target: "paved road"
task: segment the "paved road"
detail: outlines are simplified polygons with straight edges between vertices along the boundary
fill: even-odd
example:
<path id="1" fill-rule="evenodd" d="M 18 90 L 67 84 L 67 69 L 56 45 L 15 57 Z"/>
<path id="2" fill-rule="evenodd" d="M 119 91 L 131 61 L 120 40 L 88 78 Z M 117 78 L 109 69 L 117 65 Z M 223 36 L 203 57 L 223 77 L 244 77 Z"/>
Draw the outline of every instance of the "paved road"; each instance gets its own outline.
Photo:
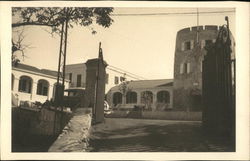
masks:
<path id="1" fill-rule="evenodd" d="M 214 139 L 210 140 L 203 136 L 201 130 L 201 122 L 197 121 L 179 121 L 157 120 L 129 119 L 110 118 L 106 118 L 104 123 L 93 126 L 91 134 L 89 151 L 100 152 L 186 152 L 191 152 L 228 151 L 233 151 L 231 146 L 226 143 L 221 139 Z"/>

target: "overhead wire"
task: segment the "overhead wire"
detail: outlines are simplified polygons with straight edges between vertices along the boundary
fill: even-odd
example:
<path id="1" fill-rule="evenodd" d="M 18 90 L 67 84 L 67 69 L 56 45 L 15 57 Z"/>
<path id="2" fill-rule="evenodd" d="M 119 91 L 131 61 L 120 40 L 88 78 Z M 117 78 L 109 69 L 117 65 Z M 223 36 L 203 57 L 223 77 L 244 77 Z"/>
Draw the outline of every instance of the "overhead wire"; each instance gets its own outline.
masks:
<path id="1" fill-rule="evenodd" d="M 141 76 L 134 74 L 123 69 L 110 65 L 109 66 L 109 67 L 114 68 L 121 71 L 134 76 L 135 77 L 137 77 L 141 79 L 148 79 Z"/>
<path id="2" fill-rule="evenodd" d="M 122 74 L 125 74 L 125 73 L 111 68 L 107 67 L 107 69 L 108 69 L 115 72 Z M 128 76 L 137 80 L 142 80 L 129 74 L 126 74 Z"/>
<path id="3" fill-rule="evenodd" d="M 166 15 L 188 15 L 192 14 L 195 15 L 198 13 L 196 12 L 167 12 L 169 13 L 165 12 L 167 13 L 122 13 L 110 14 L 110 16 L 151 16 Z M 202 11 L 204 12 L 199 12 L 199 14 L 211 14 L 226 13 L 233 13 L 236 11 L 234 10 L 230 10 L 226 11 L 214 11 L 208 12 Z"/>

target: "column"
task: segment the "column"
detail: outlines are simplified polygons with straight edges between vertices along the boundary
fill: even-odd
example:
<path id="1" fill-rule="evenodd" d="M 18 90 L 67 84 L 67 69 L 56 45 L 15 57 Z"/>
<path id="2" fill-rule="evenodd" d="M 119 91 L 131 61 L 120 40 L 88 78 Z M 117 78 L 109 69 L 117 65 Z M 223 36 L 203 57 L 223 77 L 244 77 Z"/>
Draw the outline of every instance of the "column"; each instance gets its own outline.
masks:
<path id="1" fill-rule="evenodd" d="M 168 91 L 170 95 L 170 103 L 169 108 L 173 108 L 173 90 L 169 91 L 168 89 Z"/>
<path id="2" fill-rule="evenodd" d="M 137 105 L 140 105 L 141 103 L 141 92 L 140 91 L 136 91 L 137 95 Z"/>
<path id="3" fill-rule="evenodd" d="M 32 78 L 31 76 L 32 80 L 31 91 L 30 97 L 30 101 L 36 101 L 34 100 L 36 95 L 37 89 L 37 87 L 38 79 Z"/>
<path id="4" fill-rule="evenodd" d="M 157 91 L 154 91 L 153 93 L 153 97 L 152 108 L 154 112 L 156 110 L 157 102 Z"/>
<path id="5" fill-rule="evenodd" d="M 106 62 L 101 60 L 102 59 L 91 59 L 86 62 L 87 69 L 86 72 L 86 86 L 85 103 L 85 107 L 91 107 L 93 108 L 93 112 L 95 123 L 98 123 L 103 122 L 104 118 L 104 106 L 105 88 L 105 84 L 106 68 L 107 64 Z"/>
<path id="6" fill-rule="evenodd" d="M 19 84 L 19 76 L 17 75 L 13 75 L 15 76 L 13 86 L 13 92 L 16 93 L 18 92 Z"/>

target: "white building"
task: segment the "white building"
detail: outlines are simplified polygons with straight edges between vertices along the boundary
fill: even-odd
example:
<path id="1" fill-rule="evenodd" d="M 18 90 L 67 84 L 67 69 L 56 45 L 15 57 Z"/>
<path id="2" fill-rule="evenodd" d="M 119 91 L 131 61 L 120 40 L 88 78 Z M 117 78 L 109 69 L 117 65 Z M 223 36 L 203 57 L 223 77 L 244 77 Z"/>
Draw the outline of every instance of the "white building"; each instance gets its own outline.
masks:
<path id="1" fill-rule="evenodd" d="M 42 103 L 53 98 L 55 89 L 55 85 L 57 81 L 57 73 L 58 72 L 44 69 L 39 69 L 35 67 L 19 63 L 17 66 L 12 67 L 12 96 L 16 98 L 18 100 L 17 103 L 19 105 L 21 100 L 22 101 L 35 102 L 37 101 Z M 65 88 L 68 88 L 69 82 L 69 80 L 65 80 Z"/>
<path id="2" fill-rule="evenodd" d="M 72 64 L 66 65 L 65 69 L 66 73 L 66 79 L 70 80 L 69 90 L 71 88 L 80 88 L 85 89 L 86 83 L 86 64 L 84 63 L 80 63 L 78 64 Z M 113 87 L 119 84 L 126 78 L 126 80 L 135 80 L 136 78 L 136 77 L 129 73 L 127 73 L 127 72 L 117 68 L 109 66 L 107 66 L 106 71 L 106 80 L 105 93 L 106 93 Z"/>
<path id="3" fill-rule="evenodd" d="M 172 109 L 173 107 L 173 80 L 171 79 L 157 79 L 155 80 L 144 80 L 128 81 L 126 87 L 127 91 L 125 97 L 122 93 L 122 91 L 119 85 L 116 86 L 110 89 L 107 95 L 107 100 L 109 104 L 112 108 L 124 108 L 122 109 L 134 108 L 135 105 L 143 106 L 147 109 L 154 110 L 152 111 L 159 110 L 165 110 Z"/>

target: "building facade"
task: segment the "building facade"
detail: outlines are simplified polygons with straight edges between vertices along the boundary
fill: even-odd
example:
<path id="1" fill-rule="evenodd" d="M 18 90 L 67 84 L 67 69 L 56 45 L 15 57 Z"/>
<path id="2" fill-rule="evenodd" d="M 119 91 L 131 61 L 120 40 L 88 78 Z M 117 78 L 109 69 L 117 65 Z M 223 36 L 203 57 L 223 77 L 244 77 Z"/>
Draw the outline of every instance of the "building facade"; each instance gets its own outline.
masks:
<path id="1" fill-rule="evenodd" d="M 66 73 L 66 79 L 70 80 L 70 82 L 69 89 L 74 88 L 80 88 L 85 89 L 86 87 L 86 72 L 87 68 L 85 63 L 81 63 L 77 64 L 72 64 L 66 65 L 65 69 Z M 132 80 L 136 79 L 132 77 L 124 71 L 118 70 L 120 69 L 115 69 L 109 66 L 108 65 L 106 69 L 105 84 L 105 93 L 107 93 L 111 88 L 111 87 L 115 86 L 119 84 L 126 79 L 127 80 Z"/>
<path id="2" fill-rule="evenodd" d="M 12 69 L 12 80 L 11 84 L 12 94 L 13 99 L 17 100 L 17 105 L 20 105 L 20 102 L 24 101 L 33 102 L 39 102 L 43 103 L 47 100 L 51 100 L 53 98 L 55 90 L 55 85 L 57 81 L 57 73 L 58 72 L 44 69 L 39 69 L 35 67 L 23 64 L 18 64 L 17 66 L 13 66 Z M 69 81 L 67 79 L 65 82 L 65 88 L 68 88 Z"/>
<path id="3" fill-rule="evenodd" d="M 218 35 L 219 30 L 219 26 L 210 26 L 197 26 L 189 28 L 185 28 L 181 30 L 177 33 L 176 42 L 175 54 L 174 65 L 174 84 L 173 89 L 174 101 L 174 106 L 176 109 L 187 110 L 196 110 L 200 111 L 202 107 L 202 64 L 203 58 L 206 53 L 206 49 L 205 48 L 215 42 Z M 234 45 L 236 44 L 232 41 L 233 58 L 234 56 Z"/>
<path id="4" fill-rule="evenodd" d="M 67 80 L 68 79 L 70 81 L 69 86 L 69 88 L 80 88 L 85 89 L 86 85 L 86 67 L 85 63 L 81 63 L 77 64 L 70 64 L 65 66 L 65 74 L 66 72 L 65 76 Z"/>
<path id="5" fill-rule="evenodd" d="M 156 110 L 165 110 L 172 109 L 173 107 L 173 80 L 171 79 L 161 79 L 157 80 L 144 80 L 128 81 L 126 85 L 126 92 L 123 92 L 122 88 L 123 88 L 121 84 L 113 87 L 114 88 L 111 88 L 107 94 L 107 100 L 109 104 L 112 108 L 121 108 L 126 109 L 133 108 L 136 106 L 144 106 L 145 108 L 146 109 L 155 111 Z"/>

